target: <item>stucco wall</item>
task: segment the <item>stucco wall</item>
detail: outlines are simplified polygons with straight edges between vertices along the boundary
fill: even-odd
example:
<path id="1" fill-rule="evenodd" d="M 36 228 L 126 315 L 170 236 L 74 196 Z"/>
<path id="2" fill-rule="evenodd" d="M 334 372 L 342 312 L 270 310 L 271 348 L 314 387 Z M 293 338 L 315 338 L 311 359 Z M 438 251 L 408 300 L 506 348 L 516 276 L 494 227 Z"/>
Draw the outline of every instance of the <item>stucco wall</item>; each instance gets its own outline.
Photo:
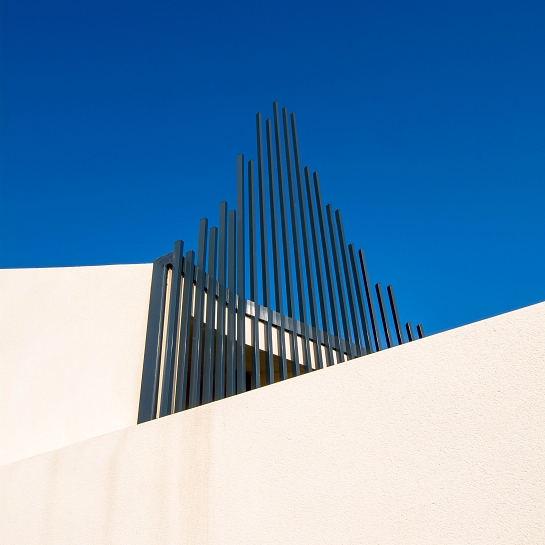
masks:
<path id="1" fill-rule="evenodd" d="M 545 544 L 545 304 L 540 304 L 372 355 L 159 420 L 114 432 L 0 468 L 0 541 L 4 544 L 147 544 L 279 544 Z"/>
<path id="2" fill-rule="evenodd" d="M 135 424 L 137 415 L 150 288 L 152 264 L 69 268 L 0 270 L 0 464 L 31 456 Z"/>

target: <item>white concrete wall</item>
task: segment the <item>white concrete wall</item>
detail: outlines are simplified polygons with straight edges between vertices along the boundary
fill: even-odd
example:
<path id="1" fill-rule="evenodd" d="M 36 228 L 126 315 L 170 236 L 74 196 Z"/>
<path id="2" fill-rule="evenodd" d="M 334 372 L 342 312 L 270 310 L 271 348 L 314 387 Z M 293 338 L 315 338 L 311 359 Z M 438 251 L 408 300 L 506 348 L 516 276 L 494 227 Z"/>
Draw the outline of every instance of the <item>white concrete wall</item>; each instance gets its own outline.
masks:
<path id="1" fill-rule="evenodd" d="M 4 544 L 214 544 L 431 544 L 545 544 L 545 304 L 540 304 L 182 413 L 105 435 L 0 468 L 0 542 Z"/>
<path id="2" fill-rule="evenodd" d="M 151 280 L 152 264 L 69 268 L 0 270 L 0 465 L 136 424 Z"/>

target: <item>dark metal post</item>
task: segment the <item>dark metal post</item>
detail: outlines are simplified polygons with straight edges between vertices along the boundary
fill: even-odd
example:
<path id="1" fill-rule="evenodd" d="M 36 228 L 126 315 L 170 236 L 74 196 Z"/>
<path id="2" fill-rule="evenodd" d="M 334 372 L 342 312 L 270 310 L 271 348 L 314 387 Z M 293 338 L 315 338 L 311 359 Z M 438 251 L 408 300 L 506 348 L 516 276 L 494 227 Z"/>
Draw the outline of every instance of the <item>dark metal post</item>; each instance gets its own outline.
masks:
<path id="1" fill-rule="evenodd" d="M 306 275 L 305 282 L 308 288 L 308 292 L 310 312 L 310 324 L 316 328 L 316 367 L 320 369 L 323 368 L 321 345 L 318 328 L 318 319 L 316 305 L 316 291 L 314 281 L 312 258 L 310 252 L 310 239 L 309 239 L 306 209 L 306 200 L 304 194 L 304 190 L 299 145 L 295 113 L 291 113 L 291 124 L 293 143 L 297 185 L 299 204 L 299 208 L 301 219 L 301 230 L 303 250 L 303 257 Z"/>
<path id="2" fill-rule="evenodd" d="M 295 302 L 293 287 L 291 263 L 291 250 L 289 242 L 289 236 L 287 212 L 283 174 L 282 156 L 278 102 L 273 102 L 274 125 L 277 165 L 279 197 L 280 201 L 280 212 L 282 228 L 282 234 L 284 265 L 284 269 L 286 284 L 287 312 L 288 316 L 292 318 L 292 333 L 291 337 L 292 355 L 292 368 L 293 376 L 300 375 L 299 357 L 297 337 L 297 332 L 295 312 Z M 281 338 L 281 343 L 285 340 Z"/>
<path id="3" fill-rule="evenodd" d="M 215 377 L 214 400 L 224 399 L 225 394 L 225 326 L 227 271 L 227 202 L 223 201 L 220 205 L 219 240 L 218 269 L 218 278 L 217 326 L 216 339 L 215 364 Z"/>
<path id="4" fill-rule="evenodd" d="M 390 328 L 386 311 L 382 289 L 380 283 L 377 283 L 375 287 L 381 316 L 385 334 L 386 342 L 388 348 L 392 347 L 393 345 Z"/>
<path id="5" fill-rule="evenodd" d="M 410 342 L 415 340 L 415 336 L 412 324 L 411 322 L 407 322 L 406 325 L 406 329 L 409 341 Z"/>
<path id="6" fill-rule="evenodd" d="M 399 315 L 396 301 L 393 286 L 389 285 L 387 288 L 391 309 L 392 314 L 394 322 L 398 344 L 403 344 L 404 342 L 402 327 Z"/>
<path id="7" fill-rule="evenodd" d="M 421 339 L 425 337 L 426 336 L 424 330 L 422 323 L 417 325 L 417 330 L 419 338 Z"/>
<path id="8" fill-rule="evenodd" d="M 344 352 L 345 352 L 344 344 L 341 338 L 338 308 L 334 285 L 333 272 L 333 268 L 331 262 L 331 255 L 328 244 L 327 229 L 325 218 L 324 208 L 322 200 L 320 184 L 318 173 L 316 171 L 313 175 L 320 231 L 320 236 L 322 245 L 324 260 L 329 301 L 332 319 L 333 332 L 337 342 L 340 363 L 345 360 Z"/>
<path id="9" fill-rule="evenodd" d="M 361 356 L 367 354 L 367 347 L 364 347 L 364 342 L 361 335 L 359 325 L 356 309 L 356 304 L 354 296 L 355 290 L 349 263 L 348 252 L 342 219 L 340 210 L 335 210 L 335 216 L 338 233 L 339 246 L 340 246 L 343 270 L 346 281 L 347 294 L 349 306 L 351 322 L 358 353 Z"/>
<path id="10" fill-rule="evenodd" d="M 250 300 L 254 302 L 254 311 L 252 332 L 253 336 L 252 357 L 252 390 L 261 386 L 260 368 L 259 329 L 260 306 L 258 300 L 258 282 L 257 259 L 256 222 L 255 197 L 254 164 L 253 160 L 248 161 L 248 205 L 249 227 L 249 248 L 250 282 Z"/>
<path id="11" fill-rule="evenodd" d="M 190 334 L 193 301 L 194 281 L 194 259 L 195 255 L 193 251 L 188 251 L 185 256 L 183 268 L 184 280 L 183 290 L 182 309 L 180 328 L 180 337 L 178 349 L 178 368 L 176 376 L 175 412 L 185 410 L 186 406 L 187 392 L 187 385 L 189 365 L 189 356 Z"/>
<path id="12" fill-rule="evenodd" d="M 327 365 L 330 366 L 334 364 L 331 335 L 329 324 L 329 313 L 327 305 L 326 298 L 322 260 L 320 256 L 319 242 L 319 238 L 316 221 L 316 213 L 311 182 L 311 176 L 309 166 L 304 169 L 311 231 L 318 290 L 319 302 L 324 339 L 327 349 Z M 317 342 L 321 354 L 321 344 L 318 337 Z M 318 327 L 317 329 L 317 338 L 318 336 Z"/>
<path id="13" fill-rule="evenodd" d="M 176 340 L 178 329 L 178 324 L 180 300 L 180 288 L 182 273 L 181 268 L 182 264 L 183 242 L 180 240 L 175 243 L 173 252 L 171 282 L 169 305 L 165 359 L 163 369 L 163 376 L 160 416 L 171 414 L 172 410 L 172 400 L 176 350 Z"/>
<path id="14" fill-rule="evenodd" d="M 244 195 L 245 190 L 244 175 L 244 157 L 241 153 L 238 157 L 237 171 L 238 175 L 237 208 L 238 216 L 237 235 L 238 239 L 237 258 L 237 293 L 238 297 L 237 314 L 237 393 L 242 393 L 246 391 L 246 356 L 245 333 L 246 300 L 245 293 L 245 218 Z"/>
<path id="15" fill-rule="evenodd" d="M 275 309 L 280 315 L 280 322 L 278 342 L 279 360 L 279 375 L 281 380 L 288 379 L 285 344 L 285 323 L 286 319 L 283 310 L 283 297 L 281 267 L 281 255 L 278 231 L 278 219 L 275 184 L 273 148 L 272 139 L 272 124 L 269 118 L 266 122 L 267 154 L 269 189 L 269 195 L 271 218 L 272 242 L 273 273 L 275 297 Z"/>
<path id="16" fill-rule="evenodd" d="M 373 334 L 377 351 L 382 350 L 382 344 L 380 336 L 374 303 L 371 291 L 371 287 L 365 256 L 363 249 L 359 249 L 359 253 L 360 263 L 364 280 L 364 284 L 367 300 L 370 315 Z"/>
<path id="17" fill-rule="evenodd" d="M 216 312 L 216 270 L 218 229 L 214 227 L 210 229 L 210 235 L 208 265 L 208 282 L 206 312 L 206 326 L 203 361 L 203 381 L 202 402 L 203 404 L 211 402 L 213 398 L 213 381 L 214 359 L 215 324 Z"/>
<path id="18" fill-rule="evenodd" d="M 171 260 L 171 254 L 156 259 L 153 263 L 149 308 L 144 357 L 140 398 L 137 423 L 142 423 L 156 418 L 161 358 L 161 353 L 166 297 L 167 265 Z"/>
<path id="19" fill-rule="evenodd" d="M 226 372 L 226 398 L 236 394 L 236 211 L 230 210 L 228 217 L 228 249 L 229 247 L 228 266 L 229 271 L 228 278 L 229 285 L 228 292 L 228 307 L 227 330 Z"/>
<path id="20" fill-rule="evenodd" d="M 258 168 L 259 206 L 260 228 L 261 262 L 262 284 L 263 304 L 267 309 L 267 320 L 265 325 L 266 347 L 267 348 L 265 365 L 266 373 L 266 383 L 270 384 L 274 383 L 274 358 L 272 342 L 272 328 L 273 312 L 271 303 L 269 277 L 268 247 L 267 240 L 267 226 L 266 203 L 264 168 L 261 113 L 258 113 L 256 117 Z"/>
<path id="21" fill-rule="evenodd" d="M 355 290 L 362 324 L 365 343 L 366 348 L 368 353 L 372 353 L 373 349 L 369 332 L 369 326 L 365 306 L 365 302 L 360 270 L 357 265 L 357 260 L 356 251 L 354 245 L 350 244 L 348 247 L 349 251 L 350 259 L 355 286 Z"/>
<path id="22" fill-rule="evenodd" d="M 200 224 L 200 229 L 197 259 L 196 278 L 195 307 L 193 325 L 193 333 L 191 363 L 190 390 L 189 397 L 189 408 L 194 408 L 200 404 L 201 382 L 202 339 L 204 316 L 204 298 L 205 276 L 205 267 L 207 248 L 208 224 L 208 219 L 202 218 Z"/>

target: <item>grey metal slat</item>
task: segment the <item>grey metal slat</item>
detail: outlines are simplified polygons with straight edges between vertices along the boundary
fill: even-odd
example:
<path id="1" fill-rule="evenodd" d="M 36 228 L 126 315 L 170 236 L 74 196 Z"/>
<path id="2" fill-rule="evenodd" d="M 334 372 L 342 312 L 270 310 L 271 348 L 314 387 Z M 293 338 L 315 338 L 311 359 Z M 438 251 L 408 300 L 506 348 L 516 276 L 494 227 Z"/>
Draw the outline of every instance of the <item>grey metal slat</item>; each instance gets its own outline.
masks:
<path id="1" fill-rule="evenodd" d="M 172 413 L 172 401 L 174 373 L 176 352 L 176 340 L 178 329 L 178 323 L 180 299 L 180 288 L 182 273 L 181 269 L 183 248 L 183 241 L 180 240 L 175 242 L 172 261 L 172 267 L 170 295 L 165 356 L 163 368 L 163 374 L 162 391 L 160 413 L 161 417 Z"/>
<path id="2" fill-rule="evenodd" d="M 214 347 L 215 335 L 216 299 L 216 283 L 217 245 L 218 229 L 214 227 L 210 229 L 210 235 L 208 259 L 208 270 L 207 268 L 208 277 L 205 335 L 203 359 L 203 377 L 202 404 L 212 402 L 213 396 Z"/>
<path id="3" fill-rule="evenodd" d="M 361 267 L 368 306 L 376 349 L 378 351 L 382 350 L 382 344 L 380 336 L 374 303 L 372 295 L 371 285 L 368 272 L 365 256 L 363 249 L 360 249 L 358 253 Z"/>
<path id="4" fill-rule="evenodd" d="M 175 412 L 185 410 L 186 406 L 188 373 L 189 367 L 189 350 L 190 338 L 191 316 L 193 301 L 194 281 L 194 261 L 195 255 L 193 251 L 187 251 L 184 259 L 183 270 L 184 279 L 182 303 L 182 312 L 180 326 L 180 337 L 178 345 L 178 367 L 176 375 L 175 408 Z"/>
<path id="5" fill-rule="evenodd" d="M 386 342 L 388 348 L 392 347 L 393 345 L 390 328 L 386 311 L 383 292 L 380 283 L 377 283 L 375 286 L 379 307 L 380 312 L 383 325 Z"/>
<path id="6" fill-rule="evenodd" d="M 167 266 L 171 261 L 171 253 L 154 260 L 153 264 L 149 306 L 141 386 L 137 423 L 142 423 L 156 418 L 158 397 L 162 342 L 166 299 Z"/>
<path id="7" fill-rule="evenodd" d="M 267 119 L 266 124 L 267 156 L 268 175 L 269 185 L 269 198 L 271 219 L 272 245 L 273 273 L 275 297 L 275 306 L 276 310 L 281 316 L 280 321 L 279 340 L 278 344 L 279 352 L 279 374 L 281 381 L 288 378 L 285 344 L 285 316 L 283 312 L 283 297 L 280 248 L 278 229 L 278 218 L 275 185 L 273 148 L 272 127 L 271 119 Z M 272 301 L 269 301 L 269 306 L 272 306 Z"/>
<path id="8" fill-rule="evenodd" d="M 402 326 L 400 319 L 394 292 L 393 286 L 389 285 L 387 288 L 390 304 L 392 314 L 397 338 L 399 344 L 403 344 L 404 342 Z"/>
<path id="9" fill-rule="evenodd" d="M 327 233 L 327 227 L 325 219 L 325 213 L 321 193 L 320 182 L 318 173 L 314 172 L 313 176 L 316 201 L 317 205 L 318 217 L 320 236 L 323 252 L 330 308 L 332 319 L 333 332 L 335 337 L 339 354 L 339 361 L 344 361 L 345 344 L 341 338 L 339 318 L 339 313 L 335 291 L 333 275 L 333 269 L 331 261 L 331 253 L 329 247 Z"/>
<path id="10" fill-rule="evenodd" d="M 314 279 L 312 258 L 310 250 L 310 242 L 308 230 L 308 223 L 306 209 L 305 188 L 304 188 L 300 156 L 300 152 L 295 113 L 290 113 L 296 173 L 297 188 L 299 201 L 299 208 L 301 219 L 301 230 L 303 250 L 303 258 L 306 275 L 306 283 L 308 291 L 310 314 L 310 325 L 318 328 L 318 315 L 316 305 L 317 300 Z M 323 368 L 323 363 L 320 340 L 317 338 L 316 347 L 317 368 Z"/>
<path id="11" fill-rule="evenodd" d="M 287 311 L 288 316 L 295 320 L 295 300 L 293 286 L 291 260 L 290 235 L 289 233 L 285 192 L 280 131 L 280 125 L 278 103 L 273 102 L 274 130 L 276 150 L 278 184 L 280 207 L 284 264 L 284 273 L 286 289 Z M 297 331 L 293 331 L 290 339 L 292 350 L 292 371 L 294 377 L 300 375 L 299 356 L 297 337 Z"/>
<path id="12" fill-rule="evenodd" d="M 350 316 L 354 336 L 357 347 L 358 353 L 361 356 L 366 354 L 368 348 L 364 346 L 364 340 L 360 331 L 358 316 L 356 311 L 355 292 L 354 281 L 351 272 L 349 261 L 348 252 L 341 212 L 340 210 L 335 210 L 335 216 L 338 233 L 338 238 L 342 262 L 343 274 L 346 280 L 346 289 L 349 306 Z"/>
<path id="13" fill-rule="evenodd" d="M 226 297 L 227 273 L 227 202 L 223 200 L 220 204 L 219 238 L 218 261 L 218 274 L 217 278 L 218 288 L 216 341 L 215 358 L 215 373 L 214 400 L 223 399 L 225 395 L 225 366 L 226 346 L 225 325 Z"/>
<path id="14" fill-rule="evenodd" d="M 236 210 L 230 210 L 228 216 L 228 270 L 228 289 L 227 293 L 228 297 L 227 334 L 226 369 L 225 394 L 228 397 L 236 394 Z"/>
<path id="15" fill-rule="evenodd" d="M 411 322 L 407 322 L 405 326 L 406 328 L 407 333 L 409 342 L 414 341 L 416 337 L 415 336 L 414 330 Z"/>
<path id="16" fill-rule="evenodd" d="M 265 325 L 266 348 L 265 363 L 266 383 L 270 384 L 274 383 L 274 359 L 272 341 L 272 313 L 270 293 L 268 249 L 267 224 L 265 179 L 264 172 L 263 143 L 263 134 L 261 113 L 258 113 L 256 117 L 257 146 L 258 164 L 258 204 L 259 214 L 261 261 L 260 259 L 263 304 L 267 309 L 267 319 Z"/>
<path id="17" fill-rule="evenodd" d="M 193 332 L 191 362 L 189 402 L 189 408 L 194 408 L 200 404 L 201 385 L 202 343 L 202 333 L 204 321 L 204 298 L 205 276 L 205 266 L 207 249 L 208 229 L 208 220 L 204 217 L 200 223 L 196 275 L 195 305 L 193 325 Z"/>
<path id="18" fill-rule="evenodd" d="M 346 343 L 346 349 L 348 358 L 350 359 L 354 357 L 351 344 L 350 327 L 346 303 L 346 295 L 340 268 L 340 260 L 336 234 L 333 218 L 333 210 L 331 205 L 327 205 L 326 210 L 332 253 L 336 284 L 339 301 L 340 312 L 341 316 L 341 321 L 343 328 L 343 333 Z"/>
<path id="19" fill-rule="evenodd" d="M 358 267 L 356 250 L 352 243 L 348 247 L 353 278 L 354 278 L 355 291 L 360 315 L 362 326 L 365 345 L 368 353 L 372 353 L 373 351 L 369 330 L 369 326 L 367 318 L 366 307 L 360 270 Z"/>
<path id="20" fill-rule="evenodd" d="M 258 300 L 258 281 L 257 258 L 256 223 L 255 196 L 254 163 L 252 159 L 248 163 L 248 207 L 249 229 L 249 236 L 250 300 L 254 302 L 254 315 L 252 318 L 252 334 L 253 338 L 252 355 L 252 390 L 261 386 L 260 367 L 259 328 L 260 306 Z"/>
<path id="21" fill-rule="evenodd" d="M 245 327 L 246 301 L 245 292 L 245 215 L 244 194 L 245 190 L 244 173 L 244 158 L 243 154 L 239 154 L 237 164 L 237 237 L 238 241 L 237 248 L 237 350 L 237 370 L 236 377 L 237 393 L 242 393 L 246 391 L 246 360 Z"/>
<path id="22" fill-rule="evenodd" d="M 334 364 L 331 334 L 329 323 L 329 311 L 327 306 L 325 289 L 323 265 L 320 253 L 319 241 L 319 237 L 317 229 L 316 208 L 314 202 L 311 181 L 311 175 L 309 167 L 305 167 L 304 171 L 305 175 L 307 202 L 308 202 L 310 226 L 316 272 L 320 313 L 321 317 L 322 327 L 324 334 L 324 339 L 327 349 L 327 365 L 330 366 Z"/>
<path id="23" fill-rule="evenodd" d="M 424 330 L 424 328 L 422 324 L 418 324 L 417 326 L 417 330 L 419 338 L 421 339 L 425 337 L 426 336 Z"/>

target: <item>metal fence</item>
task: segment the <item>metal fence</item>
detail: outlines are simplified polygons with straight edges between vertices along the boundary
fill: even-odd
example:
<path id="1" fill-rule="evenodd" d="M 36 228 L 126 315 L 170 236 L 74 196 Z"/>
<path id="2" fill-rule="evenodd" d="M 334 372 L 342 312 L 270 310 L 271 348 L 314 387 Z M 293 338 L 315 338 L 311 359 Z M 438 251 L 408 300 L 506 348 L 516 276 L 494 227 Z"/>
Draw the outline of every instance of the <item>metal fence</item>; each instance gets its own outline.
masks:
<path id="1" fill-rule="evenodd" d="M 246 165 L 243 154 L 238 156 L 238 194 L 236 210 L 229 210 L 227 202 L 220 203 L 219 227 L 208 228 L 208 219 L 201 219 L 197 254 L 191 250 L 184 253 L 184 242 L 177 241 L 172 252 L 154 261 L 138 423 L 227 397 L 282 380 L 423 337 L 423 326 L 418 324 L 415 335 L 411 322 L 405 324 L 405 337 L 392 285 L 387 287 L 388 302 L 380 284 L 376 284 L 374 295 L 364 254 L 346 241 L 341 212 L 323 204 L 318 173 L 301 166 L 295 113 L 290 115 L 275 102 L 273 106 L 273 119 L 266 119 L 264 128 L 261 113 L 256 116 L 257 140 L 257 166 L 252 159 Z M 375 304 L 375 295 L 380 315 L 379 321 Z M 394 324 L 395 338 L 389 323 Z"/>

